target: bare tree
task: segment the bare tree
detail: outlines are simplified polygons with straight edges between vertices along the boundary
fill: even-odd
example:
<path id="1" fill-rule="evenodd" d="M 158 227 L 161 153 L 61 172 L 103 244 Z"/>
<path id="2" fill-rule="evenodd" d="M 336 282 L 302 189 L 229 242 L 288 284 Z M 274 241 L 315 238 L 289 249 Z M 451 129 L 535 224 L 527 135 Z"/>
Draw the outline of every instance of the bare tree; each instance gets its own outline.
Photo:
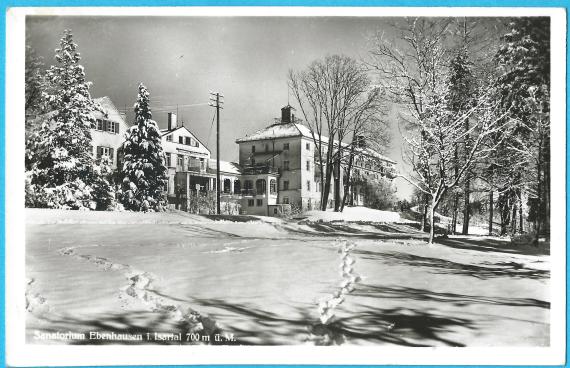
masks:
<path id="1" fill-rule="evenodd" d="M 382 152 L 388 147 L 391 136 L 387 122 L 384 118 L 385 114 L 384 95 L 383 90 L 375 85 L 364 97 L 362 102 L 356 107 L 351 115 L 351 120 L 349 125 L 352 127 L 352 139 L 343 149 L 349 153 L 342 156 L 342 162 L 344 166 L 345 181 L 344 182 L 344 193 L 340 208 L 341 213 L 344 209 L 345 204 L 346 205 L 352 182 L 352 175 L 354 163 L 358 156 L 365 155 L 367 147 L 377 152 Z"/>
<path id="2" fill-rule="evenodd" d="M 318 164 L 320 169 L 321 197 L 321 209 L 325 211 L 329 199 L 331 182 L 334 176 L 334 188 L 335 210 L 340 210 L 341 204 L 341 165 L 344 149 L 343 141 L 354 131 L 354 125 L 367 114 L 362 112 L 362 98 L 370 88 L 370 81 L 364 68 L 351 58 L 339 55 L 332 55 L 311 63 L 308 68 L 300 72 L 289 71 L 289 86 L 311 131 L 314 143 L 317 148 Z"/>
<path id="3" fill-rule="evenodd" d="M 493 102 L 490 92 L 482 88 L 478 89 L 472 99 L 472 103 L 459 111 L 451 108 L 448 100 L 450 83 L 448 53 L 446 48 L 449 20 L 407 19 L 405 26 L 397 26 L 400 31 L 399 45 L 388 41 L 380 35 L 376 39 L 376 44 L 371 53 L 372 59 L 368 64 L 378 72 L 393 101 L 403 107 L 400 116 L 405 146 L 405 156 L 412 169 L 411 175 L 398 174 L 416 187 L 420 192 L 424 193 L 429 201 L 430 234 L 429 243 L 433 243 L 434 233 L 434 214 L 437 207 L 448 192 L 459 184 L 474 163 L 486 158 L 501 140 L 496 140 L 493 145 L 488 143 L 489 139 L 500 137 L 504 130 L 504 120 L 499 112 L 499 105 Z M 464 159 L 458 162 L 456 152 L 458 146 L 464 146 Z"/>

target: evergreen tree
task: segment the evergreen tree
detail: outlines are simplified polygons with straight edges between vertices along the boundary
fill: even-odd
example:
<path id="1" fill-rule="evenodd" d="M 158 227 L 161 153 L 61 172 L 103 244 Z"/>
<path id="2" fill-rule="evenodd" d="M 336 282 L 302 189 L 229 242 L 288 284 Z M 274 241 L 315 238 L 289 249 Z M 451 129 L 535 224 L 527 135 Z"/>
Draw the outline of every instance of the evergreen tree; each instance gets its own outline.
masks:
<path id="1" fill-rule="evenodd" d="M 152 116 L 149 104 L 149 92 L 141 82 L 137 100 L 134 106 L 135 116 L 135 124 L 127 130 L 124 146 L 124 161 L 122 170 L 124 177 L 122 183 L 122 202 L 126 209 L 137 211 L 162 210 L 166 204 L 164 196 L 165 184 L 167 180 L 163 149 L 162 148 L 160 131 L 156 122 L 152 120 Z"/>
<path id="2" fill-rule="evenodd" d="M 39 130 L 33 133 L 27 146 L 26 158 L 29 166 L 26 185 L 26 202 L 27 206 L 72 209 L 96 209 L 98 199 L 93 193 L 102 185 L 104 190 L 110 188 L 108 182 L 100 176 L 100 169 L 94 164 L 91 143 L 91 129 L 95 124 L 94 112 L 100 110 L 89 94 L 90 83 L 86 81 L 84 69 L 79 63 L 80 57 L 70 31 L 66 30 L 55 55 L 56 64 L 48 69 L 45 76 L 46 86 L 42 98 L 47 117 L 41 124 Z"/>
<path id="3" fill-rule="evenodd" d="M 26 117 L 37 114 L 37 113 L 41 112 L 41 101 L 42 93 L 45 84 L 42 72 L 44 66 L 42 58 L 37 55 L 32 47 L 28 45 L 26 46 L 25 59 L 25 103 Z"/>
<path id="4" fill-rule="evenodd" d="M 454 116 L 461 116 L 467 113 L 473 105 L 472 97 L 474 95 L 476 83 L 472 71 L 473 66 L 469 59 L 468 52 L 465 42 L 456 52 L 450 63 L 449 93 L 448 98 L 449 109 L 454 112 Z M 470 145 L 469 133 L 470 127 L 469 117 L 465 117 L 462 122 L 465 134 L 463 144 L 454 146 L 454 177 L 458 174 L 459 167 L 469 151 Z M 463 182 L 464 211 L 463 212 L 463 228 L 462 232 L 465 236 L 468 232 L 471 183 L 471 170 L 467 170 Z M 455 234 L 457 219 L 457 215 L 459 196 L 459 191 L 456 190 L 452 193 L 454 197 L 452 220 L 452 230 Z"/>
<path id="5" fill-rule="evenodd" d="M 498 83 L 503 107 L 508 113 L 515 126 L 513 133 L 504 143 L 503 152 L 509 155 L 512 161 L 510 166 L 520 168 L 514 175 L 518 182 L 531 184 L 526 186 L 531 205 L 531 218 L 534 222 L 537 243 L 543 225 L 547 231 L 549 226 L 550 178 L 550 24 L 550 19 L 546 17 L 516 18 L 510 25 L 510 31 L 503 36 L 503 43 L 496 55 L 500 73 Z M 523 198 L 519 187 L 516 197 Z M 519 199 L 518 209 L 522 209 L 522 203 Z"/>

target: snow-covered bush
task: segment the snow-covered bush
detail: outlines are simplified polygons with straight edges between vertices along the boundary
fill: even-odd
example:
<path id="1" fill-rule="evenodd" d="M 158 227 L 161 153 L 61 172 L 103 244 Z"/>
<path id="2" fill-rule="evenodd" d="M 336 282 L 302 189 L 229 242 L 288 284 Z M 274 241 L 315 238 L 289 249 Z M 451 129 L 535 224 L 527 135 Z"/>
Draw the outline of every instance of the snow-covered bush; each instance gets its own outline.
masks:
<path id="1" fill-rule="evenodd" d="M 167 204 L 164 192 L 167 178 L 165 163 L 159 127 L 152 117 L 149 105 L 149 92 L 141 82 L 137 100 L 134 106 L 135 114 L 135 124 L 126 133 L 124 147 L 124 160 L 122 170 L 123 175 L 121 201 L 126 209 L 136 211 L 159 211 L 165 209 Z"/>
<path id="2" fill-rule="evenodd" d="M 116 204 L 114 187 L 112 183 L 112 177 L 113 173 L 111 165 L 111 159 L 107 156 L 102 156 L 95 164 L 93 170 L 93 196 L 96 203 L 96 210 L 114 210 Z"/>

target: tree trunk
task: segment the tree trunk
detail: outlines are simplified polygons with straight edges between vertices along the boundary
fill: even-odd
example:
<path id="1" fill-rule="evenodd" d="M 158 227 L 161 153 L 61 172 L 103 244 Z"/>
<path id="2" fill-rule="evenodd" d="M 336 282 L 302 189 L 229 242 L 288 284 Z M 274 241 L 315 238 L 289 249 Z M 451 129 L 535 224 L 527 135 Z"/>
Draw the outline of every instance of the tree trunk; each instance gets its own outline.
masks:
<path id="1" fill-rule="evenodd" d="M 424 232 L 426 231 L 427 218 L 428 204 L 428 198 L 426 194 L 424 194 L 423 201 L 422 215 L 421 226 L 421 231 Z"/>
<path id="2" fill-rule="evenodd" d="M 540 225 L 541 221 L 542 211 L 542 198 L 541 194 L 542 188 L 541 182 L 542 180 L 541 176 L 542 158 L 542 148 L 540 143 L 538 150 L 537 175 L 537 204 L 535 220 L 535 232 L 536 232 L 534 241 L 534 245 L 538 247 L 541 227 Z"/>
<path id="3" fill-rule="evenodd" d="M 522 192 L 519 188 L 518 192 L 519 198 L 519 233 L 522 234 L 523 234 L 524 230 L 523 223 L 523 207 L 522 196 Z"/>
<path id="4" fill-rule="evenodd" d="M 462 234 L 464 235 L 468 235 L 469 226 L 470 206 L 470 184 L 469 175 L 467 175 L 465 179 L 464 201 L 464 208 L 463 221 Z"/>
<path id="5" fill-rule="evenodd" d="M 345 187 L 343 197 L 341 204 L 340 212 L 343 212 L 345 205 L 347 201 L 347 197 L 350 190 L 350 194 L 351 198 L 353 198 L 353 194 L 351 189 L 350 186 L 351 175 L 354 158 L 354 145 L 356 144 L 355 139 L 353 136 L 353 142 L 351 146 L 349 160 L 348 165 L 346 170 L 347 174 L 346 178 L 346 182 L 344 186 Z"/>
<path id="6" fill-rule="evenodd" d="M 330 186 L 333 172 L 334 168 L 332 152 L 333 148 L 334 148 L 332 144 L 333 137 L 330 137 L 329 140 L 327 153 L 326 158 L 326 169 L 325 182 L 323 192 L 321 207 L 323 211 L 326 211 L 328 204 L 328 199 L 330 192 Z"/>
<path id="7" fill-rule="evenodd" d="M 489 236 L 492 236 L 493 234 L 493 191 L 492 189 L 489 193 Z"/>
<path id="8" fill-rule="evenodd" d="M 335 202 L 334 206 L 334 210 L 335 212 L 339 212 L 341 203 L 340 204 L 341 198 L 340 192 L 341 182 L 341 167 L 340 163 L 341 159 L 340 158 L 341 153 L 340 149 L 337 153 L 335 160 L 334 167 L 334 202 Z"/>
<path id="9" fill-rule="evenodd" d="M 435 225 L 434 227 L 435 222 L 434 220 L 434 216 L 435 208 L 434 210 L 435 205 L 433 199 L 429 210 L 430 226 L 429 237 L 428 244 L 433 244 L 434 237 L 434 233 Z"/>
<path id="10" fill-rule="evenodd" d="M 459 195 L 455 193 L 454 197 L 453 208 L 452 227 L 452 233 L 454 236 L 457 232 L 456 230 L 457 228 L 458 208 L 459 199 Z"/>
<path id="11" fill-rule="evenodd" d="M 517 201 L 513 201 L 512 209 L 511 224 L 511 234 L 513 237 L 516 233 L 517 227 L 517 213 L 518 215 L 517 208 L 518 210 L 517 204 L 518 202 Z"/>

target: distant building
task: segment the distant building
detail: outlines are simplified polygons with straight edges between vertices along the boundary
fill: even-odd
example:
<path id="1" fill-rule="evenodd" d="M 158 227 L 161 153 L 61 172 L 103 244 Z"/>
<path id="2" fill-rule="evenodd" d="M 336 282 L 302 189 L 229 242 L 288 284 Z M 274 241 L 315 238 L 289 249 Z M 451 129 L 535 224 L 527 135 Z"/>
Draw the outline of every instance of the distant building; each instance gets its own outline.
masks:
<path id="1" fill-rule="evenodd" d="M 175 205 L 181 203 L 181 209 L 185 209 L 187 194 L 198 191 L 203 192 L 216 190 L 216 161 L 211 158 L 211 151 L 183 124 L 178 124 L 177 117 L 175 113 L 168 113 L 168 128 L 161 130 L 162 142 L 168 174 L 167 194 L 170 203 Z M 230 162 L 220 161 L 220 170 L 221 190 L 224 196 L 230 196 L 240 191 L 240 183 L 239 179 L 240 171 L 238 165 Z"/>
<path id="2" fill-rule="evenodd" d="M 239 163 L 242 168 L 242 178 L 261 183 L 254 186 L 251 191 L 243 191 L 242 210 L 247 213 L 274 215 L 279 211 L 279 205 L 290 204 L 304 210 L 319 208 L 322 188 L 319 171 L 318 155 L 311 130 L 296 119 L 293 113 L 294 108 L 288 105 L 281 109 L 281 118 L 267 127 L 259 130 L 235 141 L 239 146 Z M 363 205 L 363 195 L 360 183 L 366 180 L 392 180 L 395 170 L 395 162 L 388 158 L 370 149 L 358 147 L 353 172 L 355 185 L 351 186 L 349 195 L 350 203 L 356 205 Z M 333 194 L 332 185 L 329 200 L 332 205 Z M 323 145 L 328 141 L 328 137 L 322 137 Z M 263 180 L 267 182 L 264 187 Z"/>

